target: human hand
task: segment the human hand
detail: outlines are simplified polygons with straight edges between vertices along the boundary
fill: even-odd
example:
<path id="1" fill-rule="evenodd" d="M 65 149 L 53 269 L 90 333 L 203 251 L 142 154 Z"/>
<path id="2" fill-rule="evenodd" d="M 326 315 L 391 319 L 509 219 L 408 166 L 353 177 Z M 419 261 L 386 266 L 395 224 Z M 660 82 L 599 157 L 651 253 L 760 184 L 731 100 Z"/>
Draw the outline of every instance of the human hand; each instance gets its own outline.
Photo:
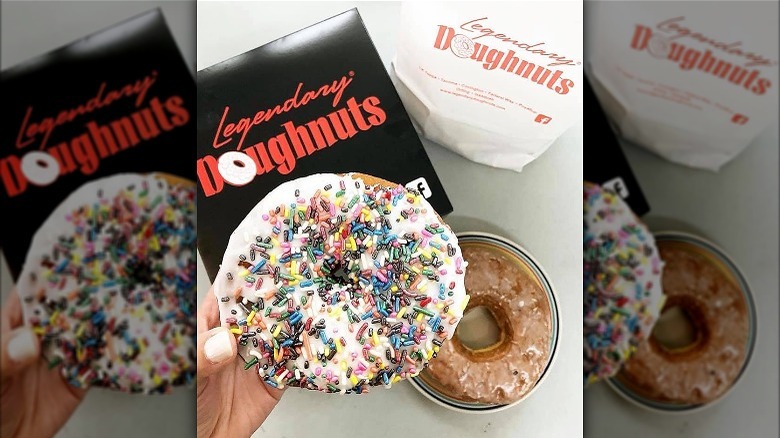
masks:
<path id="1" fill-rule="evenodd" d="M 216 437 L 248 437 L 257 430 L 274 408 L 283 394 L 283 390 L 272 388 L 265 384 L 253 370 L 244 370 L 244 362 L 237 359 L 237 342 L 235 336 L 225 327 L 220 326 L 219 308 L 213 290 L 210 290 L 198 312 L 197 407 L 197 433 L 199 438 Z"/>
<path id="2" fill-rule="evenodd" d="M 3 413 L 0 425 L 0 437 L 51 437 L 65 424 L 86 394 L 86 390 L 74 387 L 66 382 L 58 368 L 50 369 L 46 361 L 40 359 L 40 345 L 38 337 L 30 327 L 24 326 L 21 302 L 18 294 L 14 289 L 3 306 L 1 318 L 2 322 L 2 347 L 0 369 L 0 409 Z"/>

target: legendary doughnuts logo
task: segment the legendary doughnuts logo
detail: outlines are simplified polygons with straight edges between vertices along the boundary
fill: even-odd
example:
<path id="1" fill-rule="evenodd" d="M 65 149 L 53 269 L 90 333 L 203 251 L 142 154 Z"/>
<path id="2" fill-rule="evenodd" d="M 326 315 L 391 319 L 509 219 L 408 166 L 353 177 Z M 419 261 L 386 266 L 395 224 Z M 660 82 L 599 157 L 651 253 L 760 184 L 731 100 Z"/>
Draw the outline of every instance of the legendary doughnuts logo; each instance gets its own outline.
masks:
<path id="1" fill-rule="evenodd" d="M 15 147 L 19 151 L 0 160 L 0 177 L 8 197 L 15 197 L 25 192 L 29 184 L 47 187 L 60 177 L 78 171 L 85 175 L 90 175 L 98 169 L 101 161 L 148 140 L 186 124 L 190 117 L 182 98 L 176 95 L 165 98 L 155 96 L 146 99 L 158 76 L 156 70 L 147 75 L 131 83 L 120 85 L 103 82 L 98 86 L 94 96 L 83 102 L 54 114 L 39 114 L 33 105 L 28 106 L 23 116 L 16 136 Z M 134 111 L 130 114 L 99 125 L 94 118 L 99 111 L 129 101 Z M 70 123 L 83 123 L 84 132 L 67 140 L 52 143 L 53 134 L 60 128 Z"/>
<path id="2" fill-rule="evenodd" d="M 226 183 L 235 186 L 243 186 L 253 181 L 255 177 L 275 170 L 283 175 L 289 174 L 295 168 L 297 160 L 309 156 L 342 140 L 347 140 L 362 132 L 384 123 L 387 117 L 378 97 L 368 96 L 359 101 L 354 97 L 350 97 L 342 104 L 344 93 L 352 82 L 355 74 L 351 71 L 346 75 L 318 87 L 313 87 L 299 82 L 288 99 L 269 108 L 260 109 L 251 114 L 234 114 L 229 105 L 225 106 L 213 137 L 212 148 L 217 149 L 228 147 L 236 149 L 221 154 L 218 158 L 212 155 L 207 155 L 197 160 L 197 174 L 199 183 L 206 198 L 222 192 Z M 259 125 L 271 122 L 314 101 L 327 99 L 335 110 L 322 116 L 304 123 L 289 121 L 278 124 L 283 131 L 265 140 L 251 144 L 245 144 L 249 132 Z"/>
<path id="3" fill-rule="evenodd" d="M 683 24 L 686 18 L 682 16 L 661 21 L 653 28 L 637 24 L 631 39 L 630 48 L 640 51 L 646 50 L 651 56 L 672 61 L 682 70 L 687 71 L 697 70 L 727 81 L 735 85 L 741 86 L 757 95 L 763 95 L 772 85 L 771 80 L 763 76 L 759 68 L 775 67 L 779 62 L 742 47 L 741 41 L 727 43 L 694 30 Z M 702 44 L 708 48 L 701 50 L 688 46 L 681 41 L 689 41 Z M 730 56 L 729 60 L 724 59 L 724 55 Z"/>
<path id="4" fill-rule="evenodd" d="M 561 95 L 567 94 L 575 85 L 574 81 L 564 77 L 564 72 L 559 67 L 553 70 L 548 67 L 580 66 L 581 62 L 549 50 L 544 42 L 527 43 L 488 27 L 486 21 L 489 17 L 483 17 L 464 22 L 457 29 L 439 24 L 433 48 L 449 52 L 460 58 L 469 59 L 482 63 L 482 68 L 489 70 L 500 69 L 546 87 Z M 493 48 L 483 42 L 491 38 L 509 46 L 511 50 L 505 51 Z M 532 62 L 515 55 L 534 55 Z"/>

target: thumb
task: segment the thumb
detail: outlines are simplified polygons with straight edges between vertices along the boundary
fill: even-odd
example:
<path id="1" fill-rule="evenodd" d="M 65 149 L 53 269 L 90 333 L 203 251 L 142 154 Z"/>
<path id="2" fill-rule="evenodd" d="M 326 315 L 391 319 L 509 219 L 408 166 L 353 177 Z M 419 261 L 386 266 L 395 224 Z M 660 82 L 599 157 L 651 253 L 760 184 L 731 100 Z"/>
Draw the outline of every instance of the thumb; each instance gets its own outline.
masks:
<path id="1" fill-rule="evenodd" d="M 218 327 L 202 333 L 198 337 L 198 345 L 197 378 L 204 379 L 222 369 L 227 365 L 233 362 L 237 354 L 236 340 L 232 333 L 226 327 Z"/>
<path id="2" fill-rule="evenodd" d="M 3 339 L 2 350 L 0 358 L 0 373 L 3 382 L 15 375 L 37 360 L 39 355 L 39 340 L 30 327 L 21 327 L 4 333 Z"/>

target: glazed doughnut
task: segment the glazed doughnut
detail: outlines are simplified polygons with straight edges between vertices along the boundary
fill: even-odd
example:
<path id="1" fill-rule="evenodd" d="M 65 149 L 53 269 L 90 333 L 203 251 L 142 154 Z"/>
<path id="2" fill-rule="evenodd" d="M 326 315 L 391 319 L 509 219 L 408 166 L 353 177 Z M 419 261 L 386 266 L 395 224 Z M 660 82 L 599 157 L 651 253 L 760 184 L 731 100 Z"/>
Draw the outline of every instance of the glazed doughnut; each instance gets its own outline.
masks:
<path id="1" fill-rule="evenodd" d="M 88 182 L 73 193 L 54 210 L 34 236 L 17 285 L 25 320 L 42 339 L 42 354 L 51 367 L 60 366 L 63 376 L 70 384 L 78 387 L 97 386 L 135 393 L 153 393 L 168 392 L 171 386 L 190 382 L 195 372 L 194 338 L 195 334 L 194 312 L 196 271 L 195 244 L 194 184 L 183 186 L 160 174 L 118 174 L 113 176 Z"/>
<path id="2" fill-rule="evenodd" d="M 363 393 L 371 386 L 387 386 L 421 371 L 446 339 L 451 338 L 468 300 L 463 283 L 465 266 L 456 237 L 441 220 L 427 201 L 419 194 L 392 183 L 361 174 L 317 174 L 284 183 L 272 191 L 252 209 L 231 236 L 214 287 L 222 321 L 239 339 L 239 353 L 245 362 L 245 369 L 253 368 L 267 384 L 276 387 L 292 386 L 333 393 Z"/>
<path id="3" fill-rule="evenodd" d="M 438 359 L 430 363 L 427 373 L 444 387 L 447 393 L 461 400 L 493 404 L 508 404 L 523 397 L 535 386 L 546 368 L 550 358 L 550 347 L 552 334 L 550 301 L 537 278 L 517 261 L 512 260 L 513 256 L 496 247 L 478 243 L 462 243 L 463 258 L 469 261 L 469 268 L 465 280 L 466 289 L 470 297 L 470 308 L 484 306 L 491 312 L 499 328 L 501 338 L 496 344 L 481 350 L 472 350 L 462 344 L 457 334 L 451 341 L 443 345 Z"/>
<path id="4" fill-rule="evenodd" d="M 749 335 L 748 306 L 744 295 L 733 279 L 728 276 L 700 253 L 670 241 L 659 241 L 659 250 L 665 264 L 663 279 L 663 291 L 668 296 L 665 308 L 680 307 L 690 319 L 697 335 L 694 343 L 681 349 L 670 350 L 661 345 L 654 337 L 640 345 L 630 360 L 626 362 L 619 378 L 640 393 L 654 400 L 687 404 L 703 404 L 718 398 L 729 389 L 739 376 L 746 360 Z"/>
<path id="5" fill-rule="evenodd" d="M 588 384 L 614 375 L 643 339 L 648 337 L 664 303 L 664 297 L 661 287 L 661 276 L 663 265 L 659 257 L 653 236 L 618 195 L 597 185 L 584 183 L 584 243 L 583 248 L 584 270 L 584 384 Z"/>

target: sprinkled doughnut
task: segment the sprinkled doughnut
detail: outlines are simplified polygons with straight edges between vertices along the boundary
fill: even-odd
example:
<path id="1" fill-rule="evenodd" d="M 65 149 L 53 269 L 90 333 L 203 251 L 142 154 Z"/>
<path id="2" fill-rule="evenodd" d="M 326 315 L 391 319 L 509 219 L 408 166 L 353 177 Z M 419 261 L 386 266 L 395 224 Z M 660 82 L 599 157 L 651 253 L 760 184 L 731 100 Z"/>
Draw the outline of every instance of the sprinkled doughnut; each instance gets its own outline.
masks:
<path id="1" fill-rule="evenodd" d="M 59 366 L 65 379 L 75 387 L 99 386 L 132 393 L 168 393 L 171 386 L 190 382 L 195 372 L 194 338 L 195 334 L 194 312 L 196 271 L 195 248 L 194 185 L 185 186 L 176 177 L 160 175 L 118 174 L 84 184 L 58 206 L 35 234 L 16 287 L 22 301 L 25 322 L 42 338 L 42 354 L 51 367 Z"/>
<path id="2" fill-rule="evenodd" d="M 613 376 L 636 349 L 639 342 L 648 337 L 664 303 L 661 281 L 662 263 L 652 235 L 644 224 L 640 222 L 620 197 L 612 192 L 590 183 L 584 183 L 584 243 L 583 248 L 584 270 L 584 381 L 586 385 L 604 378 Z"/>
<path id="3" fill-rule="evenodd" d="M 392 383 L 418 374 L 437 353 L 443 342 L 452 337 L 468 300 L 464 286 L 464 263 L 456 237 L 420 194 L 382 180 L 362 174 L 316 174 L 281 184 L 254 207 L 231 236 L 214 287 L 220 309 L 221 321 L 239 338 L 239 352 L 247 370 L 252 369 L 265 383 L 274 387 L 298 387 L 332 393 L 367 393 L 369 385 L 390 387 Z"/>

